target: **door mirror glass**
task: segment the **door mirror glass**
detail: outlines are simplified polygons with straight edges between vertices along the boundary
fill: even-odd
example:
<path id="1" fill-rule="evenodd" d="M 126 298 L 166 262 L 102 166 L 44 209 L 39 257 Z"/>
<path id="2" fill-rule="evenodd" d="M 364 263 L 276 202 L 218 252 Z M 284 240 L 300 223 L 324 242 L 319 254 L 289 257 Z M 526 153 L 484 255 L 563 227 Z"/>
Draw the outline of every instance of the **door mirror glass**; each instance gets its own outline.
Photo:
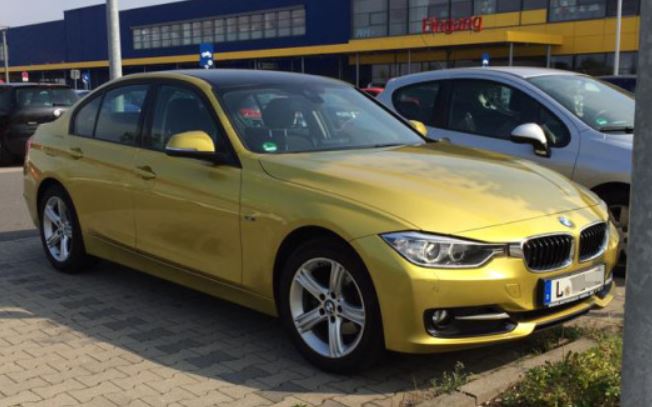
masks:
<path id="1" fill-rule="evenodd" d="M 416 120 L 410 120 L 409 122 L 412 127 L 424 137 L 427 137 L 428 133 L 428 130 L 424 123 L 421 122 Z"/>
<path id="2" fill-rule="evenodd" d="M 527 123 L 517 126 L 512 132 L 510 138 L 512 142 L 519 143 L 526 143 L 532 145 L 536 154 L 545 157 L 550 157 L 550 149 L 544 130 L 537 123 Z"/>
<path id="3" fill-rule="evenodd" d="M 167 155 L 174 157 L 182 157 L 209 160 L 213 161 L 215 159 L 216 153 L 215 145 L 211 137 L 206 133 L 202 131 L 189 131 L 187 132 L 179 133 L 172 136 L 166 146 L 165 151 Z"/>

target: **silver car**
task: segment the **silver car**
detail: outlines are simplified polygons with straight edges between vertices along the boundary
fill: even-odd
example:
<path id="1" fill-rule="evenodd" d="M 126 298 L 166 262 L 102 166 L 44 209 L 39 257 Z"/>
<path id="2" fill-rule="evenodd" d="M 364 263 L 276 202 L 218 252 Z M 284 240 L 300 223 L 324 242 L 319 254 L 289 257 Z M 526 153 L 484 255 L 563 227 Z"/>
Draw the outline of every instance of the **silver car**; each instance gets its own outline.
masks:
<path id="1" fill-rule="evenodd" d="M 634 123 L 634 99 L 632 94 L 589 76 L 572 72 L 541 68 L 517 67 L 493 67 L 440 70 L 410 75 L 390 80 L 378 99 L 391 109 L 406 118 L 424 123 L 428 129 L 428 137 L 435 139 L 446 138 L 457 144 L 490 150 L 531 160 L 561 173 L 592 190 L 608 204 L 626 242 Z"/>

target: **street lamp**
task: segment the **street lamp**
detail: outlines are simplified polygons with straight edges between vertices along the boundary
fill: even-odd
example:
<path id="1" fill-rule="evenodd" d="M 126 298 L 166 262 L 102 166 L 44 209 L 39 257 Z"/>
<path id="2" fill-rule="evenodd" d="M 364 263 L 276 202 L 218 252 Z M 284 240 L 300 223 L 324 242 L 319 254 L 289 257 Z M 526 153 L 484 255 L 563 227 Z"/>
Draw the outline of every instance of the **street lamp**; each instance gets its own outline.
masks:
<path id="1" fill-rule="evenodd" d="M 618 0 L 617 5 L 617 10 L 616 33 L 616 39 L 614 61 L 614 70 L 613 74 L 618 77 L 620 68 L 620 54 L 621 42 L 622 20 L 622 14 L 623 0 Z"/>
<path id="2" fill-rule="evenodd" d="M 9 75 L 8 51 L 6 34 L 9 27 L 5 26 L 4 27 L 0 27 L 0 29 L 2 32 L 2 43 L 4 67 L 5 77 L 5 82 L 8 83 L 10 82 Z"/>

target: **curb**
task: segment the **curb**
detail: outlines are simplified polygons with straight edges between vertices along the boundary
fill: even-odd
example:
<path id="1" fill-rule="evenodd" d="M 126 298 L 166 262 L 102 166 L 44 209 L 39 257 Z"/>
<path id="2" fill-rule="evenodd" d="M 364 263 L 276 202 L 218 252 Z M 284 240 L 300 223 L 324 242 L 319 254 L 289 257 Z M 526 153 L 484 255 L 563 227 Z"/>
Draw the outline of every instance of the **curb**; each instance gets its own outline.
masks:
<path id="1" fill-rule="evenodd" d="M 521 359 L 504 367 L 499 368 L 484 374 L 480 377 L 462 386 L 458 390 L 448 394 L 444 394 L 418 404 L 418 407 L 475 407 L 492 400 L 520 382 L 528 370 L 549 363 L 561 362 L 569 352 L 580 353 L 588 350 L 596 345 L 594 341 L 586 338 L 582 338 L 540 355 L 528 358 Z"/>

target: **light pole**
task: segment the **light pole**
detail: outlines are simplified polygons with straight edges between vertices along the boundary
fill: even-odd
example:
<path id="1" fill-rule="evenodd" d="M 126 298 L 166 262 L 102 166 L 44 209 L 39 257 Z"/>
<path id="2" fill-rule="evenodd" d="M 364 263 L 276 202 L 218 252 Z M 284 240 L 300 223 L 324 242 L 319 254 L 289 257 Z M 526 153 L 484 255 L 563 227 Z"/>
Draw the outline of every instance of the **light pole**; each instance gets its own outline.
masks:
<path id="1" fill-rule="evenodd" d="M 10 82 L 9 73 L 8 50 L 6 34 L 8 29 L 8 27 L 0 27 L 0 30 L 2 30 L 2 34 L 3 54 L 4 67 L 5 75 L 5 83 L 9 83 Z"/>
<path id="2" fill-rule="evenodd" d="M 614 70 L 613 75 L 618 76 L 619 75 L 620 61 L 621 36 L 622 26 L 622 12 L 623 0 L 618 0 L 617 5 L 617 10 L 616 33 L 615 53 L 614 58 Z"/>
<path id="3" fill-rule="evenodd" d="M 652 25 L 652 1 L 646 0 L 641 2 L 640 42 L 638 64 L 638 77 L 636 93 L 635 120 L 636 135 L 633 139 L 633 163 L 630 207 L 631 211 L 628 245 L 624 334 L 622 376 L 621 384 L 622 388 L 621 405 L 625 407 L 652 406 L 652 320 L 649 313 L 652 308 L 652 274 L 650 274 L 650 265 L 652 261 L 652 248 L 649 243 L 652 230 L 652 189 L 648 187 L 652 184 L 652 169 L 648 160 L 652 151 L 652 117 L 649 113 L 652 108 Z"/>
<path id="4" fill-rule="evenodd" d="M 110 79 L 115 79 L 122 76 L 121 46 L 119 13 L 118 0 L 106 0 L 106 7 L 107 33 L 108 41 L 109 61 Z"/>

